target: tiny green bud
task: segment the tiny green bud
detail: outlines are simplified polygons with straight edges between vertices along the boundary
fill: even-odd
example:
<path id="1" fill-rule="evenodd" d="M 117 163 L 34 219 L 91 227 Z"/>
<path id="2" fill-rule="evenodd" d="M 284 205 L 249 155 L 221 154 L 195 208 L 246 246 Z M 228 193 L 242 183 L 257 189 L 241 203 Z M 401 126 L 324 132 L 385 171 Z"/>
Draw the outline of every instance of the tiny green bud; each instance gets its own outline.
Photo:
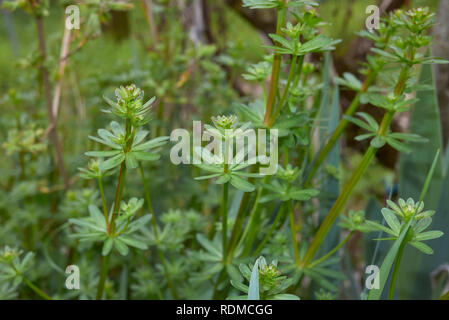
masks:
<path id="1" fill-rule="evenodd" d="M 237 122 L 237 120 L 238 120 L 236 115 L 231 115 L 227 116 L 223 115 L 222 116 L 218 116 L 214 117 L 211 118 L 214 124 L 217 128 L 228 129 L 232 128 Z"/>

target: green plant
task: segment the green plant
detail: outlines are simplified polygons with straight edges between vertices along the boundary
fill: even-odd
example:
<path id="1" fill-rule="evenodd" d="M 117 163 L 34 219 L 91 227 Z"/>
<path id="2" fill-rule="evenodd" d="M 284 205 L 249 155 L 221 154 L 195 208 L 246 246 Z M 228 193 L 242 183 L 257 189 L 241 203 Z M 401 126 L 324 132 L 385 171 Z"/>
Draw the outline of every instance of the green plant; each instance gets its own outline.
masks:
<path id="1" fill-rule="evenodd" d="M 4 281 L 8 280 L 12 281 L 12 285 L 10 289 L 8 286 L 3 287 L 2 290 L 9 291 L 13 290 L 19 286 L 22 281 L 40 297 L 47 300 L 51 300 L 51 298 L 41 290 L 32 283 L 24 274 L 28 269 L 30 269 L 33 263 L 34 254 L 32 252 L 28 252 L 22 260 L 20 256 L 22 252 L 20 250 L 6 246 L 0 251 L 0 280 Z"/>
<path id="2" fill-rule="evenodd" d="M 287 294 L 283 293 L 292 283 L 291 279 L 287 279 L 287 277 L 281 275 L 280 271 L 277 268 L 277 261 L 273 261 L 268 265 L 264 257 L 263 256 L 258 258 L 252 267 L 242 264 L 240 266 L 240 271 L 245 279 L 249 282 L 249 286 L 237 281 L 230 280 L 232 285 L 239 290 L 247 294 L 242 296 L 230 297 L 230 299 L 236 299 L 234 298 L 253 300 L 299 300 L 299 297 L 291 294 Z"/>
<path id="3" fill-rule="evenodd" d="M 403 64 L 397 77 L 393 92 L 386 97 L 377 95 L 368 95 L 368 100 L 374 105 L 386 109 L 383 119 L 379 125 L 365 115 L 366 120 L 371 123 L 367 126 L 361 122 L 357 121 L 358 124 L 363 126 L 370 131 L 374 129 L 376 131 L 360 138 L 368 138 L 374 136 L 361 162 L 342 191 L 341 195 L 336 201 L 316 235 L 304 258 L 304 265 L 307 265 L 313 257 L 328 231 L 346 202 L 348 197 L 360 178 L 366 170 L 376 153 L 377 149 L 381 147 L 387 142 L 395 148 L 404 151 L 401 144 L 395 139 L 416 140 L 414 136 L 401 135 L 392 137 L 388 132 L 395 113 L 405 111 L 404 107 L 411 102 L 404 99 L 403 93 L 406 87 L 411 67 L 420 63 L 430 63 L 438 61 L 438 59 L 430 58 L 423 58 L 416 50 L 429 43 L 429 37 L 422 33 L 432 24 L 432 16 L 427 9 L 410 10 L 406 13 L 398 11 L 395 16 L 393 21 L 399 26 L 404 26 L 409 33 L 409 37 L 397 39 L 393 48 L 395 54 L 391 54 L 384 50 L 372 50 L 386 57 L 386 62 L 397 62 Z"/>
<path id="4" fill-rule="evenodd" d="M 149 110 L 154 98 L 143 104 L 143 91 L 134 85 L 120 87 L 115 92 L 116 102 L 106 99 L 112 110 L 105 110 L 125 121 L 125 129 L 114 121 L 110 124 L 112 132 L 105 129 L 98 129 L 98 137 L 89 137 L 93 140 L 111 148 L 111 151 L 89 151 L 86 155 L 100 158 L 109 157 L 99 163 L 91 163 L 90 171 L 82 170 L 85 178 L 97 178 L 102 199 L 103 213 L 95 206 L 89 205 L 90 218 L 71 219 L 70 222 L 82 228 L 74 236 L 85 241 L 99 241 L 103 243 L 102 252 L 103 258 L 101 275 L 97 293 L 97 299 L 102 299 L 104 284 L 106 280 L 110 252 L 115 247 L 121 255 L 128 255 L 129 246 L 144 250 L 148 248 L 142 237 L 135 234 L 153 218 L 149 214 L 134 220 L 136 212 L 144 205 L 144 199 L 131 198 L 128 203 L 122 202 L 122 196 L 127 170 L 136 169 L 140 165 L 139 161 L 154 161 L 160 158 L 158 154 L 148 150 L 162 146 L 169 137 L 159 137 L 148 141 L 144 141 L 149 132 L 140 128 L 150 121 Z M 113 205 L 109 211 L 107 207 L 101 181 L 103 172 L 119 167 L 118 181 Z M 147 201 L 149 206 L 151 205 L 148 195 Z M 143 183 L 146 183 L 143 176 Z"/>
<path id="5" fill-rule="evenodd" d="M 428 54 L 432 39 L 427 33 L 434 23 L 434 14 L 427 8 L 394 11 L 382 17 L 378 30 L 358 32 L 373 44 L 357 75 L 345 71 L 336 76 L 332 66 L 342 42 L 327 35 L 329 21 L 323 21 L 313 0 L 243 0 L 242 5 L 252 10 L 264 9 L 276 15 L 275 31 L 257 52 L 251 52 L 259 31 L 242 19 L 224 2 L 202 2 L 206 20 L 188 18 L 191 6 L 182 7 L 169 0 L 140 1 L 136 7 L 130 1 L 82 1 L 81 30 L 61 29 L 64 4 L 44 1 L 4 1 L 2 6 L 11 10 L 22 9 L 32 15 L 33 25 L 18 23 L 24 35 L 37 26 L 36 41 L 24 41 L 13 76 L 0 76 L 0 86 L 6 90 L 0 101 L 4 116 L 0 121 L 0 137 L 5 156 L 0 163 L 0 240 L 8 245 L 0 252 L 0 298 L 89 299 L 329 299 L 352 298 L 380 299 L 388 287 L 388 297 L 447 297 L 441 286 L 431 291 L 428 275 L 449 258 L 447 249 L 448 219 L 446 191 L 449 186 L 448 155 L 435 151 L 444 150 L 432 65 L 447 62 Z M 359 293 L 356 274 L 363 274 L 364 264 L 379 264 L 380 288 Z M 175 165 L 168 142 L 176 141 L 175 127 L 181 130 L 190 150 L 183 152 L 182 162 Z M 77 265 L 81 271 L 80 290 L 65 290 L 67 265 Z M 382 148 L 399 153 L 399 164 L 387 169 L 374 160 Z M 401 125 L 409 116 L 410 128 L 398 131 L 396 121 L 400 113 Z M 192 121 L 206 121 L 199 135 L 196 127 L 189 133 Z M 345 135 L 357 142 L 355 149 L 341 141 Z M 267 171 L 266 159 L 274 160 L 275 171 Z M 122 19 L 129 28 L 116 28 L 117 19 Z M 249 138 L 257 131 L 257 144 Z M 400 279 L 414 279 L 403 286 Z M 156 97 L 145 99 L 144 92 Z"/>

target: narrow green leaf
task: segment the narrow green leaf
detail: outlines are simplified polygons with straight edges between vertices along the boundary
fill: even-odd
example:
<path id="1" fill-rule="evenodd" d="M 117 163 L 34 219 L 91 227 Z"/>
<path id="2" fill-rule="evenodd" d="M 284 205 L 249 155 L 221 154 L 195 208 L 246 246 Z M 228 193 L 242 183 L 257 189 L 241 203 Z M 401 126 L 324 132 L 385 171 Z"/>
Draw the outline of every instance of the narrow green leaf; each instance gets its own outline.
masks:
<path id="1" fill-rule="evenodd" d="M 401 226 L 399 221 L 394 213 L 390 210 L 386 208 L 382 208 L 381 212 L 385 220 L 389 226 L 396 234 L 397 235 L 399 235 L 400 230 Z"/>
<path id="2" fill-rule="evenodd" d="M 146 243 L 141 240 L 127 236 L 123 235 L 118 238 L 121 240 L 121 241 L 130 246 L 144 250 L 146 250 L 148 247 Z"/>
<path id="3" fill-rule="evenodd" d="M 231 175 L 230 182 L 234 187 L 242 191 L 247 192 L 251 192 L 255 190 L 255 189 L 254 185 L 244 179 L 241 178 L 235 175 Z"/>
<path id="4" fill-rule="evenodd" d="M 104 243 L 102 249 L 102 255 L 105 256 L 109 254 L 113 247 L 114 243 L 114 242 L 113 238 L 107 238 L 107 239 Z"/>
<path id="5" fill-rule="evenodd" d="M 421 233 L 420 233 L 414 237 L 418 241 L 422 241 L 434 239 L 441 237 L 444 233 L 443 232 L 434 230 L 435 231 L 429 231 Z"/>
<path id="6" fill-rule="evenodd" d="M 125 256 L 129 253 L 129 249 L 125 242 L 117 238 L 118 239 L 114 239 L 114 245 L 117 250 L 118 250 L 121 255 Z"/>
<path id="7" fill-rule="evenodd" d="M 99 165 L 100 170 L 105 171 L 116 167 L 120 165 L 125 159 L 125 155 L 122 153 L 119 154 L 103 162 Z"/>
<path id="8" fill-rule="evenodd" d="M 415 241 L 413 241 L 408 243 L 422 252 L 426 254 L 430 255 L 434 253 L 433 249 L 427 245 L 421 242 Z"/>
<path id="9" fill-rule="evenodd" d="M 144 161 L 155 161 L 159 159 L 160 158 L 160 154 L 147 152 L 143 152 L 135 151 L 133 153 L 137 160 Z"/>
<path id="10" fill-rule="evenodd" d="M 203 234 L 199 233 L 198 233 L 196 237 L 198 241 L 203 247 L 205 249 L 209 252 L 215 256 L 220 257 L 222 256 L 222 252 L 217 248 L 214 245 L 211 241 L 206 238 Z"/>
<path id="11" fill-rule="evenodd" d="M 117 154 L 121 152 L 118 150 L 113 150 L 109 151 L 90 151 L 85 153 L 85 155 L 92 157 L 108 157 L 117 155 Z"/>
<path id="12" fill-rule="evenodd" d="M 258 300 L 260 299 L 259 292 L 259 259 L 257 259 L 253 267 L 250 280 L 248 292 L 248 300 Z"/>
<path id="13" fill-rule="evenodd" d="M 398 239 L 394 242 L 392 246 L 388 252 L 383 262 L 377 275 L 379 278 L 379 282 L 380 286 L 379 289 L 374 289 L 374 288 L 370 290 L 368 296 L 368 300 L 379 300 L 386 284 L 392 267 L 401 244 L 404 240 L 405 236 L 409 229 L 413 221 L 413 217 L 403 229 Z"/>

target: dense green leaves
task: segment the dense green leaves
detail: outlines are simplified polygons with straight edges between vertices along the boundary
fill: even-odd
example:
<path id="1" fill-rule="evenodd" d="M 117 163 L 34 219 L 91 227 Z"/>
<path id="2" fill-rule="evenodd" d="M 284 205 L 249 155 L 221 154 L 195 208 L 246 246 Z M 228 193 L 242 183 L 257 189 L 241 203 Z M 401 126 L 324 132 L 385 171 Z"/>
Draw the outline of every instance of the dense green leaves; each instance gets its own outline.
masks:
<path id="1" fill-rule="evenodd" d="M 365 134 L 359 135 L 354 138 L 358 141 L 362 141 L 371 138 L 370 145 L 377 149 L 382 147 L 386 144 L 390 145 L 393 148 L 400 152 L 406 153 L 410 153 L 412 149 L 401 141 L 408 142 L 419 142 L 423 143 L 428 141 L 427 139 L 423 138 L 416 134 L 395 132 L 384 135 L 379 135 L 379 126 L 373 117 L 366 113 L 358 112 L 357 115 L 359 115 L 364 121 L 354 117 L 349 116 L 345 116 L 346 119 L 369 132 Z"/>
<path id="2" fill-rule="evenodd" d="M 29 252 L 23 257 L 21 257 L 22 251 L 15 248 L 11 248 L 6 246 L 0 250 L 0 282 L 12 281 L 12 287 L 17 287 L 23 280 L 23 275 L 32 267 L 34 260 L 35 255 L 33 252 Z"/>
<path id="3" fill-rule="evenodd" d="M 277 42 L 282 46 L 278 46 L 268 47 L 274 49 L 275 52 L 279 54 L 286 54 L 295 56 L 299 56 L 314 52 L 320 52 L 329 51 L 335 49 L 334 45 L 340 42 L 339 40 L 333 40 L 328 37 L 324 35 L 320 35 L 304 43 L 300 43 L 297 39 L 288 40 L 282 37 L 275 34 L 268 35 L 276 42 Z"/>
<path id="4" fill-rule="evenodd" d="M 109 151 L 92 151 L 86 152 L 86 156 L 101 158 L 108 158 L 98 165 L 98 169 L 104 172 L 112 169 L 118 167 L 124 160 L 128 169 L 135 169 L 138 165 L 138 161 L 154 161 L 159 159 L 160 155 L 156 153 L 158 150 L 149 151 L 162 146 L 168 141 L 169 137 L 158 137 L 148 141 L 143 141 L 149 132 L 145 130 L 137 129 L 134 135 L 131 143 L 127 140 L 124 128 L 114 121 L 109 124 L 113 132 L 103 129 L 98 129 L 98 137 L 89 136 L 89 138 L 104 145 L 113 149 Z"/>
<path id="5" fill-rule="evenodd" d="M 119 216 L 114 222 L 116 225 L 114 233 L 111 233 L 108 224 L 100 210 L 94 205 L 89 205 L 89 217 L 76 219 L 70 219 L 69 222 L 76 226 L 76 232 L 71 236 L 81 241 L 94 242 L 103 242 L 102 253 L 103 256 L 108 255 L 114 247 L 121 255 L 127 255 L 129 251 L 129 246 L 141 249 L 148 249 L 147 242 L 138 232 L 150 221 L 151 215 L 147 214 L 139 218 L 134 218 L 135 214 L 143 206 L 143 200 L 138 201 L 136 198 L 132 198 L 128 203 L 122 202 L 120 209 Z"/>

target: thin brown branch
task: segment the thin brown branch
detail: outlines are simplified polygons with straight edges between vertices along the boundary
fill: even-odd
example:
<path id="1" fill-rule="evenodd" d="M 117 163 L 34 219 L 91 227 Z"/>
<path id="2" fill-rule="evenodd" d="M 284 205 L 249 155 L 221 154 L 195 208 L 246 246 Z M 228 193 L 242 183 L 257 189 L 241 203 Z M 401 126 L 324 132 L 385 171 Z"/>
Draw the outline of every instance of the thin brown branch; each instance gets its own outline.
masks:
<path id="1" fill-rule="evenodd" d="M 44 62 L 46 58 L 46 47 L 45 42 L 43 21 L 40 16 L 36 16 L 35 20 L 36 22 L 39 49 L 41 57 L 41 62 L 39 66 L 39 70 L 41 74 L 44 90 L 44 94 L 46 102 L 47 112 L 48 119 L 50 123 L 50 128 L 49 136 L 51 140 L 54 145 L 56 156 L 56 160 L 60 175 L 63 179 L 66 190 L 70 187 L 70 183 L 64 162 L 62 148 L 57 131 L 57 119 L 54 115 L 52 109 L 52 104 L 50 83 L 49 78 L 48 71 L 44 65 Z"/>
<path id="2" fill-rule="evenodd" d="M 153 43 L 158 43 L 160 39 L 159 40 L 159 35 L 155 21 L 152 8 L 152 0 L 141 0 L 140 3 L 141 5 L 150 30 L 150 34 L 151 34 L 153 39 Z"/>
<path id="3" fill-rule="evenodd" d="M 63 59 L 68 53 L 71 40 L 71 32 L 68 28 L 64 28 L 64 34 L 62 40 L 60 57 L 61 57 L 59 64 L 58 77 L 55 87 L 52 104 L 52 109 L 53 117 L 57 119 L 60 100 L 61 94 L 62 84 L 65 68 L 67 63 L 67 59 Z"/>
<path id="4" fill-rule="evenodd" d="M 84 47 L 84 46 L 89 38 L 88 37 L 84 37 L 75 48 L 71 51 L 65 52 L 67 53 L 63 56 L 61 56 L 59 61 L 61 62 L 65 60 Z"/>

